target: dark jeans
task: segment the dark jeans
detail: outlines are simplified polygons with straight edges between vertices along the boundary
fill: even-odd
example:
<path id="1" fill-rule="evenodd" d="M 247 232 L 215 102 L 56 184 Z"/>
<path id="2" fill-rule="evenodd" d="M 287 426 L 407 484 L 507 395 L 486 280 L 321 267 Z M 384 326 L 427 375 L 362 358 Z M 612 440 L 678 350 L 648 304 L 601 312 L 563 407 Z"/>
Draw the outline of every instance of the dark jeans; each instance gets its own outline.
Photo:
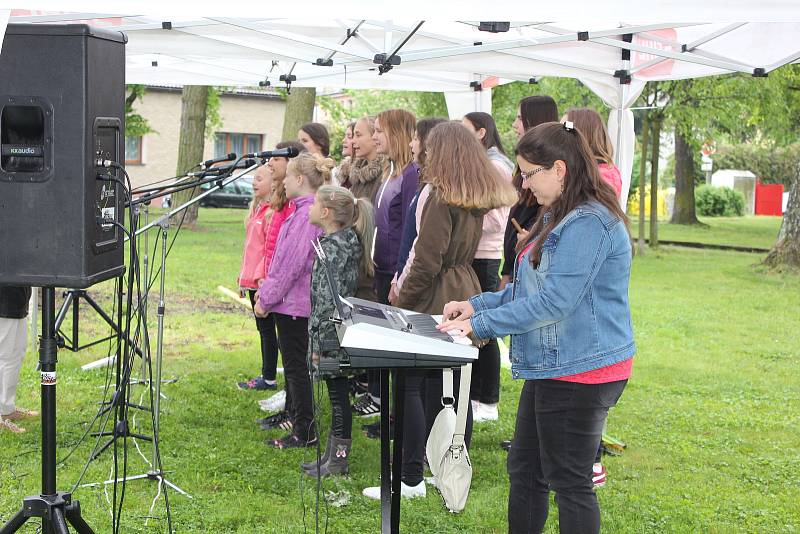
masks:
<path id="1" fill-rule="evenodd" d="M 374 281 L 378 302 L 381 304 L 389 304 L 388 297 L 389 292 L 393 275 L 389 275 L 375 272 Z M 368 392 L 375 398 L 380 398 L 380 371 L 368 371 Z"/>
<path id="2" fill-rule="evenodd" d="M 331 430 L 330 434 L 340 439 L 351 439 L 352 435 L 352 414 L 349 399 L 349 386 L 347 377 L 325 378 L 331 405 Z"/>
<path id="3" fill-rule="evenodd" d="M 255 317 L 256 326 L 260 335 L 262 364 L 261 376 L 266 380 L 271 381 L 276 381 L 276 374 L 278 355 L 278 343 L 274 316 L 271 314 L 264 318 Z M 248 290 L 251 306 L 254 307 L 257 291 L 253 290 Z"/>
<path id="4" fill-rule="evenodd" d="M 477 361 L 473 363 L 470 399 L 489 404 L 495 404 L 499 402 L 500 380 L 500 370 L 501 366 L 499 346 L 496 338 L 492 338 L 487 345 L 479 349 L 479 356 Z M 476 273 L 483 292 L 496 292 L 499 284 L 499 271 L 501 260 L 497 259 L 474 259 L 471 267 Z"/>
<path id="5" fill-rule="evenodd" d="M 592 465 L 601 439 L 603 427 L 609 408 L 616 404 L 628 380 L 601 384 L 584 384 L 552 380 L 528 380 L 524 384 L 519 403 L 514 437 L 507 461 L 510 484 L 508 516 L 510 534 L 542 533 L 548 514 L 549 490 L 554 490 L 559 510 L 559 522 L 560 532 L 573 534 L 600 533 L 600 512 L 592 481 Z"/>
<path id="6" fill-rule="evenodd" d="M 400 394 L 404 403 L 404 422 L 402 479 L 405 484 L 412 486 L 419 484 L 423 478 L 423 464 L 426 442 L 435 419 L 442 407 L 441 401 L 442 391 L 442 370 L 410 370 L 406 372 L 404 393 Z M 471 439 L 473 422 L 471 404 L 468 403 L 465 439 L 468 449 Z M 454 375 L 454 391 L 457 407 L 459 392 L 460 370 L 455 370 Z"/>
<path id="7" fill-rule="evenodd" d="M 304 317 L 294 317 L 277 313 L 273 313 L 277 327 L 279 344 L 283 360 L 287 394 L 287 412 L 293 424 L 293 431 L 295 435 L 304 440 L 312 439 L 315 435 L 313 427 L 313 416 L 312 387 L 307 360 L 308 340 L 308 319 Z M 291 397 L 291 406 L 288 401 Z"/>

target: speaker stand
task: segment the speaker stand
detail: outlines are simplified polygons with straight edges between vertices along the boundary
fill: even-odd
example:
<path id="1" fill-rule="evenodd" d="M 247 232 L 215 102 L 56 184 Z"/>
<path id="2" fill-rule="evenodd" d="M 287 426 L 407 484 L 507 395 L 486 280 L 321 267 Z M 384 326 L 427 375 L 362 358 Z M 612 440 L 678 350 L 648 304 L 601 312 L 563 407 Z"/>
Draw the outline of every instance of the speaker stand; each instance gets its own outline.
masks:
<path id="1" fill-rule="evenodd" d="M 55 335 L 55 288 L 46 286 L 43 290 L 42 307 L 42 336 L 40 342 L 41 390 L 42 462 L 42 494 L 24 498 L 22 508 L 0 530 L 0 534 L 11 534 L 20 530 L 31 517 L 42 517 L 42 531 L 46 534 L 68 534 L 67 522 L 80 534 L 94 534 L 94 530 L 82 519 L 79 501 L 72 501 L 70 493 L 56 491 L 56 381 L 57 345 Z"/>
<path id="2" fill-rule="evenodd" d="M 122 338 L 122 332 L 118 325 L 84 289 L 65 289 L 64 294 L 65 299 L 55 319 L 56 340 L 60 347 L 75 352 L 94 346 L 117 337 Z M 87 303 L 113 331 L 112 335 L 80 346 L 79 334 L 80 300 L 82 299 Z M 72 338 L 67 337 L 63 332 L 61 327 L 71 307 L 72 311 Z M 137 355 L 142 356 L 140 348 L 128 340 Z"/>

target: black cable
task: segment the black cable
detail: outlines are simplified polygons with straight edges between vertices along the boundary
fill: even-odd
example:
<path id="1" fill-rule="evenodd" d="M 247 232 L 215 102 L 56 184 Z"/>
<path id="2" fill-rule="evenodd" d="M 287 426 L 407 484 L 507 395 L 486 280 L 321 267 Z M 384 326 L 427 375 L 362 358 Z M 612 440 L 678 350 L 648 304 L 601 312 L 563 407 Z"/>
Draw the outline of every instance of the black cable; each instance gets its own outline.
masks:
<path id="1" fill-rule="evenodd" d="M 158 184 L 167 182 L 173 180 L 177 180 L 186 176 L 185 174 L 181 176 L 176 176 L 159 180 L 154 181 L 143 185 L 135 189 L 132 193 L 136 194 L 141 192 L 145 190 L 145 188 Z M 192 171 L 192 170 L 201 166 L 201 164 L 198 164 L 188 170 L 187 173 Z"/>
<path id="2" fill-rule="evenodd" d="M 105 383 L 101 407 L 87 426 L 82 436 L 69 452 L 57 465 L 63 466 L 67 461 L 77 450 L 81 446 L 99 418 L 104 414 L 106 417 L 99 428 L 101 435 L 105 428 L 107 424 L 109 416 L 113 410 L 105 408 L 108 403 L 108 394 L 110 390 L 111 378 L 111 366 L 107 364 Z M 98 448 L 103 436 L 99 435 L 96 441 L 92 451 L 70 493 L 74 493 L 82 481 L 87 471 Z M 106 359 L 110 359 L 113 346 L 113 338 L 119 343 L 119 335 L 113 337 L 113 326 L 112 333 L 109 339 L 109 344 Z M 113 298 L 111 317 L 115 316 L 117 299 Z M 114 296 L 119 290 L 119 280 L 117 279 L 114 286 Z"/>

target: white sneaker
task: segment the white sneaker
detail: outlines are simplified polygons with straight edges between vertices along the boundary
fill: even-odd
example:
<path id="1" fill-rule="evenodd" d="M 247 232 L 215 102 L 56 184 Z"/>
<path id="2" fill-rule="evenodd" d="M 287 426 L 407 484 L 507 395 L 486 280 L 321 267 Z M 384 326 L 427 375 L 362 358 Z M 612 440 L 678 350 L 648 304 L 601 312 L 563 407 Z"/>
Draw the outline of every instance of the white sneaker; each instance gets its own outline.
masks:
<path id="1" fill-rule="evenodd" d="M 415 486 L 410 486 L 401 481 L 401 497 L 406 498 L 413 498 L 426 497 L 426 485 L 424 480 Z M 379 487 L 371 487 L 365 488 L 362 492 L 363 496 L 380 501 L 380 496 L 381 488 Z"/>
<path id="2" fill-rule="evenodd" d="M 477 410 L 473 410 L 473 422 L 475 423 L 487 421 L 496 421 L 499 417 L 497 404 L 489 404 L 481 403 Z"/>
<path id="3" fill-rule="evenodd" d="M 260 410 L 267 412 L 279 412 L 284 410 L 286 399 L 286 392 L 285 389 L 276 393 L 270 397 L 259 401 Z"/>
<path id="4" fill-rule="evenodd" d="M 470 400 L 471 404 L 473 413 L 474 416 L 477 413 L 481 405 L 479 401 L 474 400 Z"/>

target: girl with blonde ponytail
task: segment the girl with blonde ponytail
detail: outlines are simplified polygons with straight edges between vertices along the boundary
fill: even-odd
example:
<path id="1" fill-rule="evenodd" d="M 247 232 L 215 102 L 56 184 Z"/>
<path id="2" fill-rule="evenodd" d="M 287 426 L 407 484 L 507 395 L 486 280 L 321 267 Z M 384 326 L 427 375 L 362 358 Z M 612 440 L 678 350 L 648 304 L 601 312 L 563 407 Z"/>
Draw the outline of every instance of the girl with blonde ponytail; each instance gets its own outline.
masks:
<path id="1" fill-rule="evenodd" d="M 355 295 L 361 278 L 368 277 L 375 272 L 370 255 L 374 225 L 371 204 L 364 199 L 356 199 L 351 192 L 342 187 L 326 185 L 319 188 L 309 214 L 310 222 L 322 229 L 323 233 L 319 240 L 339 294 L 346 298 Z M 349 387 L 347 377 L 337 374 L 325 377 L 332 409 L 331 428 L 325 453 L 319 461 L 303 464 L 304 471 L 310 476 L 326 476 L 334 474 L 346 474 L 349 469 L 349 457 L 352 435 L 352 415 L 349 402 Z M 318 363 L 321 358 L 338 358 L 338 351 L 324 352 L 322 348 L 328 342 L 337 343 L 337 335 L 333 323 L 328 319 L 335 314 L 335 305 L 332 290 L 329 286 L 325 264 L 316 259 L 313 265 L 311 279 L 311 312 L 308 326 L 309 332 L 311 360 Z"/>

